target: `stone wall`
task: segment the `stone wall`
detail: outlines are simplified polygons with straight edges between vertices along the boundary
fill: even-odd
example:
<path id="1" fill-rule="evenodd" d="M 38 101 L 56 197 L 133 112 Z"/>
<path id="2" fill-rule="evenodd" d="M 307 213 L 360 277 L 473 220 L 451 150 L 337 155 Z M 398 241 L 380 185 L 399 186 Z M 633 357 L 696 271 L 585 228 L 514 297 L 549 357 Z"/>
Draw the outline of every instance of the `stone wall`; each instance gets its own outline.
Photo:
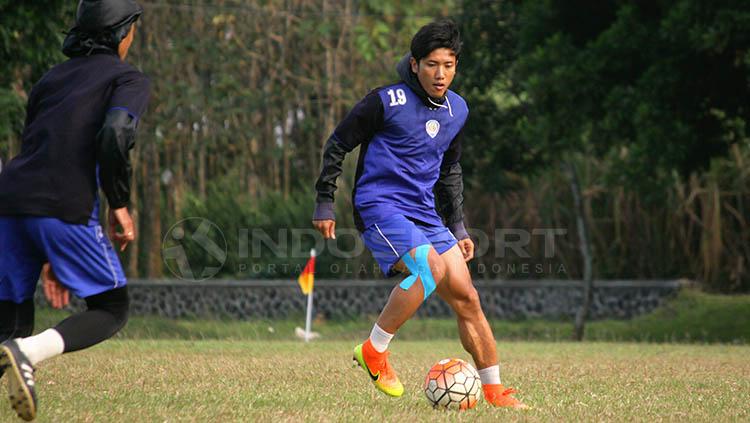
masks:
<path id="1" fill-rule="evenodd" d="M 252 281 L 216 280 L 199 283 L 171 280 L 130 280 L 131 315 L 157 315 L 171 318 L 192 317 L 227 317 L 239 319 L 268 318 L 280 318 L 303 315 L 307 301 L 295 281 L 262 280 Z M 539 280 L 535 281 L 476 281 L 475 285 L 480 295 L 485 312 L 489 318 L 515 319 L 539 317 L 556 318 L 573 316 L 581 301 L 582 285 L 580 281 Z M 652 311 L 674 296 L 685 282 L 675 280 L 661 281 L 597 281 L 595 285 L 591 315 L 593 319 L 612 318 L 629 318 Z M 319 280 L 315 284 L 315 313 L 327 318 L 342 318 L 379 314 L 396 280 L 367 281 Z M 443 301 L 433 294 L 418 312 L 419 316 L 440 317 L 451 316 L 451 311 Z M 82 309 L 85 305 L 79 300 L 74 300 L 72 309 Z M 42 303 L 41 288 L 37 293 L 37 301 Z"/>

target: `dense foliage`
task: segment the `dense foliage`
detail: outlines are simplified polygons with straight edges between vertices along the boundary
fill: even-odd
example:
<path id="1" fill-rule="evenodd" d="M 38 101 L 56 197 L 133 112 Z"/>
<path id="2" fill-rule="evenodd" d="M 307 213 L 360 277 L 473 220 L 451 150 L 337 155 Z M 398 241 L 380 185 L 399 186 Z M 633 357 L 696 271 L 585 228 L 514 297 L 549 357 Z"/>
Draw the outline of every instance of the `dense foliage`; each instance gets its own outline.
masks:
<path id="1" fill-rule="evenodd" d="M 465 84 L 474 108 L 474 120 L 469 129 L 473 149 L 466 157 L 482 157 L 472 167 L 474 187 L 501 193 L 505 217 L 517 209 L 533 214 L 531 219 L 504 219 L 502 224 L 543 225 L 552 222 L 570 222 L 571 201 L 555 193 L 566 190 L 557 170 L 563 161 L 576 163 L 585 180 L 587 208 L 594 236 L 596 272 L 599 277 L 668 277 L 680 275 L 705 281 L 712 288 L 729 291 L 750 288 L 749 182 L 750 141 L 746 132 L 750 99 L 750 9 L 746 2 L 689 0 L 644 2 L 610 1 L 552 1 L 496 2 L 467 0 L 463 4 L 463 18 L 470 54 L 464 61 Z M 482 219 L 495 219 L 482 213 Z"/>
<path id="2" fill-rule="evenodd" d="M 572 163 L 581 175 L 587 216 L 591 223 L 596 278 L 662 278 L 687 277 L 703 281 L 709 288 L 727 291 L 750 290 L 750 142 L 747 135 L 750 59 L 750 8 L 745 2 L 693 0 L 640 2 L 612 1 L 506 1 L 468 0 L 452 2 L 369 0 L 266 0 L 253 2 L 193 0 L 181 2 L 144 2 L 145 10 L 129 60 L 150 76 L 154 94 L 133 155 L 136 167 L 134 204 L 140 229 L 139 242 L 124 256 L 130 276 L 170 276 L 159 253 L 167 230 L 182 218 L 200 215 L 221 227 L 230 250 L 221 277 L 293 278 L 305 258 L 264 249 L 260 257 L 245 257 L 241 250 L 242 230 L 263 229 L 278 243 L 281 229 L 309 229 L 321 145 L 344 113 L 371 88 L 395 81 L 394 63 L 408 48 L 410 37 L 421 25 L 438 16 L 452 16 L 462 25 L 465 44 L 455 89 L 469 100 L 471 114 L 462 162 L 467 180 L 466 213 L 482 254 L 470 266 L 477 277 L 576 278 L 581 274 L 570 191 L 559 164 Z M 18 151 L 26 92 L 49 66 L 64 59 L 59 52 L 63 31 L 73 23 L 75 1 L 1 3 L 0 10 L 0 159 L 6 161 Z M 353 260 L 336 257 L 327 246 L 322 253 L 319 274 L 329 277 L 372 277 L 372 261 L 366 253 Z M 339 228 L 352 229 L 350 195 L 354 158 L 348 160 L 337 197 Z M 555 251 L 550 256 L 547 238 L 533 231 L 552 227 L 568 232 L 555 238 Z M 506 245 L 522 232 L 533 234 L 521 252 Z M 354 252 L 355 237 L 346 235 L 335 246 Z M 296 247 L 303 250 L 316 245 L 312 237 L 303 237 Z M 189 250 L 191 266 L 202 259 L 202 250 Z"/>

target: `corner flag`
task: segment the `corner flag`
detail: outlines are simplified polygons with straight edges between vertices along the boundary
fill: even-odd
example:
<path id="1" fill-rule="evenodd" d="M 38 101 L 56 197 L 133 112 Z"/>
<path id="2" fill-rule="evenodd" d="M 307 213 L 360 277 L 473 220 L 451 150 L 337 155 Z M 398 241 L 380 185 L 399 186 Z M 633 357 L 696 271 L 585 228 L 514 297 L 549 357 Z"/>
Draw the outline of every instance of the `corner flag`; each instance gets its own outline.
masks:
<path id="1" fill-rule="evenodd" d="M 313 248 L 311 251 L 311 256 L 299 277 L 298 278 L 298 282 L 303 293 L 303 294 L 308 295 L 313 289 L 314 283 L 315 261 L 315 251 Z"/>
<path id="2" fill-rule="evenodd" d="M 298 278 L 298 282 L 304 295 L 307 295 L 306 326 L 305 324 L 304 338 L 305 342 L 309 342 L 312 337 L 311 329 L 312 319 L 313 294 L 315 259 L 316 255 L 315 249 L 311 249 L 310 258 L 302 272 Z"/>

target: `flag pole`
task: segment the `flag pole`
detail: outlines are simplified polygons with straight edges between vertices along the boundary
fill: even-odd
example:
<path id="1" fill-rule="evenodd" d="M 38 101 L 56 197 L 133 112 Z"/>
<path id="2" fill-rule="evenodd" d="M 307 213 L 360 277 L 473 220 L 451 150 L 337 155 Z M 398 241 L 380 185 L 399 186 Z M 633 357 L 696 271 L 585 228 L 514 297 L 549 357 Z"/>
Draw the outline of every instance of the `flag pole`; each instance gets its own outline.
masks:
<path id="1" fill-rule="evenodd" d="M 309 342 L 310 338 L 311 331 L 311 327 L 313 300 L 313 293 L 314 289 L 310 289 L 310 290 L 307 296 L 306 324 L 305 327 L 305 339 L 304 337 L 305 342 Z M 310 253 L 311 257 L 316 257 L 316 253 L 315 249 L 311 249 Z"/>

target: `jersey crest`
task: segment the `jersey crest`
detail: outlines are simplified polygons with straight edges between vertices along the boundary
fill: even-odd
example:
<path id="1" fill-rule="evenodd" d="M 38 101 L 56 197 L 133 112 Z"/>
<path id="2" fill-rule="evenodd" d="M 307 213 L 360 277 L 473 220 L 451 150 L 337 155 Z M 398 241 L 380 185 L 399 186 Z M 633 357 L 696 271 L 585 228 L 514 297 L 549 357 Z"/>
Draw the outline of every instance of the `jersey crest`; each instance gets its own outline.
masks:
<path id="1" fill-rule="evenodd" d="M 433 139 L 436 137 L 440 129 L 440 124 L 437 120 L 433 119 L 426 121 L 425 127 L 427 134 Z"/>

